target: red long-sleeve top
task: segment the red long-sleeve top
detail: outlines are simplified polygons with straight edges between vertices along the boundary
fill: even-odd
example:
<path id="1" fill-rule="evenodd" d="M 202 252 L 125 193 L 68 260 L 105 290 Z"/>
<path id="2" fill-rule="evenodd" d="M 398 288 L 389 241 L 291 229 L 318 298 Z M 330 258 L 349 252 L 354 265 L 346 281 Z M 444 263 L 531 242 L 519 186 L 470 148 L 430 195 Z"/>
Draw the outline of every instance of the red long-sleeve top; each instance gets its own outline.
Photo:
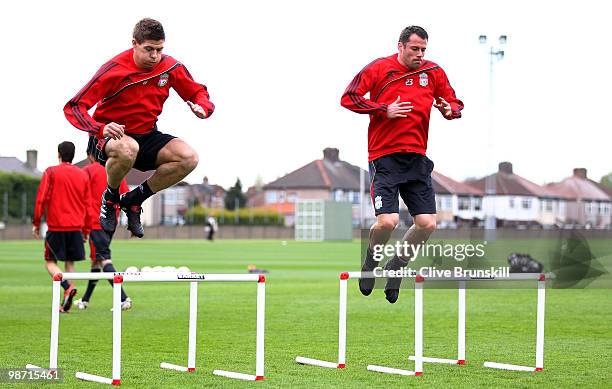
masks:
<path id="1" fill-rule="evenodd" d="M 92 219 L 90 223 L 92 230 L 100 230 L 101 226 L 99 221 L 102 193 L 107 189 L 107 177 L 105 168 L 97 162 L 94 162 L 84 167 L 83 170 L 86 174 L 88 178 L 90 190 L 90 197 L 89 201 L 90 215 Z M 123 179 L 119 187 L 119 193 L 122 194 L 128 192 L 129 188 L 125 179 Z M 116 213 L 119 213 L 118 208 Z"/>
<path id="2" fill-rule="evenodd" d="M 35 205 L 33 225 L 39 228 L 42 216 L 46 213 L 46 220 L 49 231 L 82 231 L 87 235 L 91 229 L 91 219 L 89 202 L 90 196 L 90 189 L 87 175 L 79 168 L 67 162 L 63 162 L 58 165 L 47 168 L 44 172 L 38 190 Z"/>
<path id="3" fill-rule="evenodd" d="M 397 54 L 375 60 L 358 73 L 347 87 L 341 99 L 341 105 L 354 112 L 371 115 L 368 131 L 368 143 L 369 161 L 397 152 L 415 152 L 425 156 L 426 152 L 431 109 L 435 98 L 441 97 L 451 104 L 452 115 L 449 119 L 460 118 L 464 105 L 456 96 L 444 71 L 432 61 L 424 61 L 419 69 L 412 71 L 398 61 Z M 387 106 L 395 101 L 399 95 L 402 102 L 410 102 L 414 107 L 407 117 L 390 119 L 386 117 Z M 363 97 L 369 92 L 369 98 Z"/>
<path id="4" fill-rule="evenodd" d="M 133 59 L 133 48 L 118 55 L 103 65 L 92 78 L 64 107 L 64 113 L 68 121 L 77 128 L 102 138 L 103 127 L 111 121 L 124 126 L 126 134 L 145 134 L 152 131 L 172 87 L 182 99 L 200 105 L 205 111 L 207 117 L 211 115 L 215 108 L 204 85 L 196 83 L 183 64 L 165 54 L 159 63 L 151 69 L 143 69 L 136 66 Z M 88 110 L 97 104 L 93 117 L 89 115 Z"/>

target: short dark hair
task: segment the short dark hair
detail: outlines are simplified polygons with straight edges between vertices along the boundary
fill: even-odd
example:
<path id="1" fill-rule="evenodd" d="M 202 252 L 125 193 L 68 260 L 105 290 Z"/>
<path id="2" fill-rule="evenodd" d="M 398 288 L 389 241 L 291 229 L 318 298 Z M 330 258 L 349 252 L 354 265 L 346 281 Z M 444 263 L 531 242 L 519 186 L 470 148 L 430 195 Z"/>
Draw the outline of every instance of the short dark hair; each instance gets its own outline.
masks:
<path id="1" fill-rule="evenodd" d="M 411 35 L 414 34 L 425 40 L 428 40 L 428 35 L 426 31 L 422 27 L 418 26 L 409 26 L 402 30 L 402 31 L 400 35 L 399 40 L 400 43 L 404 44 L 408 42 Z"/>
<path id="2" fill-rule="evenodd" d="M 165 40 L 165 35 L 164 30 L 162 25 L 159 21 L 149 18 L 145 18 L 136 23 L 133 33 L 133 38 L 140 44 L 147 40 L 151 40 L 156 41 L 161 40 Z"/>
<path id="3" fill-rule="evenodd" d="M 62 162 L 72 162 L 75 154 L 75 146 L 72 142 L 66 141 L 64 141 L 58 145 L 58 152 Z"/>

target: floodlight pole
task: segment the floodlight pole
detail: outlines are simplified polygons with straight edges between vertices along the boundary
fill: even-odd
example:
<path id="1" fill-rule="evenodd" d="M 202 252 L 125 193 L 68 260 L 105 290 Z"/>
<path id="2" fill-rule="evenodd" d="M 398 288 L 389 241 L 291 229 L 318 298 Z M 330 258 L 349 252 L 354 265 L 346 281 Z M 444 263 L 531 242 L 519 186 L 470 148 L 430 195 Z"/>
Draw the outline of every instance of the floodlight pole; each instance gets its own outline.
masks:
<path id="1" fill-rule="evenodd" d="M 493 118 L 494 98 L 494 64 L 502 60 L 504 56 L 504 49 L 498 48 L 506 44 L 507 39 L 507 35 L 500 35 L 498 39 L 499 42 L 499 47 L 492 45 L 490 46 L 489 53 L 489 95 L 488 140 L 488 165 L 493 167 L 493 172 L 485 177 L 485 192 L 484 196 L 489 198 L 486 209 L 483 204 L 485 212 L 485 222 L 484 226 L 485 230 L 484 239 L 489 242 L 496 239 L 496 216 L 495 212 L 496 190 L 496 177 L 495 173 L 496 169 L 493 151 L 494 137 L 494 122 Z M 487 44 L 487 35 L 480 35 L 479 40 L 480 44 Z"/>

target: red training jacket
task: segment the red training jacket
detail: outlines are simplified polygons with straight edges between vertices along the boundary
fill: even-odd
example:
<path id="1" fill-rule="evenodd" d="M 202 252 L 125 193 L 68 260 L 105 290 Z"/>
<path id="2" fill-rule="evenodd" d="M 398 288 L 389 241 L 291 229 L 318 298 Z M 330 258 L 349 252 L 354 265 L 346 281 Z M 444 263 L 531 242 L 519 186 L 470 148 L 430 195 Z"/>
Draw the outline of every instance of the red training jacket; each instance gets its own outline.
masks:
<path id="1" fill-rule="evenodd" d="M 107 177 L 105 168 L 97 162 L 94 162 L 84 167 L 83 170 L 86 174 L 89 180 L 90 194 L 89 207 L 90 205 L 90 215 L 92 219 L 90 223 L 92 230 L 100 230 L 101 228 L 99 218 L 102 194 L 107 189 Z M 119 193 L 122 194 L 128 192 L 129 188 L 125 179 L 123 179 L 119 187 Z M 119 209 L 117 209 L 117 213 L 120 213 Z"/>
<path id="2" fill-rule="evenodd" d="M 111 121 L 124 126 L 126 134 L 146 134 L 152 130 L 163 108 L 163 104 L 169 95 L 170 87 L 174 88 L 182 99 L 200 105 L 205 111 L 207 117 L 211 115 L 215 108 L 204 85 L 196 83 L 184 65 L 167 55 L 163 55 L 161 61 L 153 68 L 149 70 L 138 68 L 133 60 L 133 48 L 118 55 L 103 65 L 88 83 L 64 106 L 64 113 L 68 121 L 77 128 L 102 138 L 104 126 Z M 88 110 L 97 104 L 93 117 L 89 115 Z"/>
<path id="3" fill-rule="evenodd" d="M 432 61 L 424 61 L 421 67 L 412 72 L 398 61 L 397 53 L 393 55 L 375 60 L 358 73 L 346 89 L 341 99 L 342 106 L 355 112 L 370 115 L 370 122 L 368 130 L 368 143 L 369 161 L 397 152 L 413 152 L 426 155 L 429 121 L 434 98 L 442 97 L 452 105 L 452 119 L 460 118 L 464 105 L 456 96 L 444 71 Z M 388 105 L 394 102 L 399 95 L 402 102 L 411 102 L 414 107 L 406 118 L 389 119 L 386 115 Z M 368 93 L 370 94 L 369 99 L 363 97 Z"/>
<path id="4" fill-rule="evenodd" d="M 44 173 L 38 189 L 35 206 L 33 224 L 36 228 L 40 226 L 42 216 L 46 213 L 46 220 L 49 231 L 81 231 L 85 234 L 89 234 L 91 227 L 90 222 L 91 218 L 89 205 L 90 191 L 87 175 L 79 168 L 67 162 L 63 162 L 58 165 L 47 168 Z"/>

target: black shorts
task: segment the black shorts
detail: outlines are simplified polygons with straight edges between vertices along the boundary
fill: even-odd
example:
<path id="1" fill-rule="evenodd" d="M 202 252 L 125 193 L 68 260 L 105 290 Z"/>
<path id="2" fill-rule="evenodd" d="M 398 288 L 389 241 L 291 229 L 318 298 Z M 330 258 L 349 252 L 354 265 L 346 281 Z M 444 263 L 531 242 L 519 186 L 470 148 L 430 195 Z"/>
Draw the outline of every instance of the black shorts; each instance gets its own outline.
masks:
<path id="1" fill-rule="evenodd" d="M 90 258 L 92 261 L 108 259 L 111 259 L 111 252 L 110 247 L 112 236 L 103 230 L 92 230 L 90 234 L 89 240 L 90 250 Z"/>
<path id="2" fill-rule="evenodd" d="M 85 259 L 85 252 L 82 231 L 47 231 L 45 238 L 45 260 L 58 261 L 80 261 Z"/>
<path id="3" fill-rule="evenodd" d="M 150 133 L 141 135 L 129 134 L 139 145 L 139 150 L 133 167 L 138 170 L 143 171 L 155 170 L 157 168 L 156 161 L 159 152 L 168 142 L 177 137 L 160 132 L 156 126 Z M 92 154 L 99 163 L 105 166 L 108 157 L 105 151 L 106 143 L 112 138 L 108 137 L 101 139 L 91 135 L 88 146 L 88 153 Z"/>
<path id="4" fill-rule="evenodd" d="M 432 186 L 431 173 L 434 167 L 434 163 L 424 155 L 413 153 L 395 153 L 378 158 L 370 162 L 369 167 L 371 185 L 370 189 L 372 202 L 375 210 L 375 215 L 395 213 L 399 213 L 399 207 L 398 192 L 408 209 L 412 216 L 420 214 L 436 214 L 435 194 Z"/>

